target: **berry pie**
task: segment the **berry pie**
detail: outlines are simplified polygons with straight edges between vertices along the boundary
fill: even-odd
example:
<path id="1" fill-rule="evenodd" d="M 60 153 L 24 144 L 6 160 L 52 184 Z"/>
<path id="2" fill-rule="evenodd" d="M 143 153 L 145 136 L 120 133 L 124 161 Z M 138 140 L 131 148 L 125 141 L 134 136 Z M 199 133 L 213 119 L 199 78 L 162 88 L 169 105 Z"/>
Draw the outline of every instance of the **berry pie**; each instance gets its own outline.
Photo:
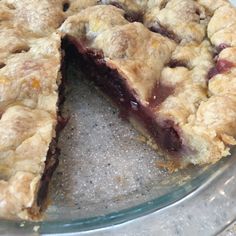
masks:
<path id="1" fill-rule="evenodd" d="M 200 165 L 213 163 L 230 154 L 230 150 L 236 143 L 236 9 L 226 0 L 100 0 L 0 0 L 0 132 L 0 218 L 11 219 L 40 220 L 47 205 L 47 192 L 51 177 L 58 163 L 57 134 L 63 122 L 59 108 L 59 96 L 67 69 L 67 65 L 72 64 L 79 71 L 84 73 L 88 81 L 92 81 L 120 110 L 122 116 L 131 122 L 147 139 L 149 143 L 169 160 L 176 162 L 181 169 L 189 164 Z"/>

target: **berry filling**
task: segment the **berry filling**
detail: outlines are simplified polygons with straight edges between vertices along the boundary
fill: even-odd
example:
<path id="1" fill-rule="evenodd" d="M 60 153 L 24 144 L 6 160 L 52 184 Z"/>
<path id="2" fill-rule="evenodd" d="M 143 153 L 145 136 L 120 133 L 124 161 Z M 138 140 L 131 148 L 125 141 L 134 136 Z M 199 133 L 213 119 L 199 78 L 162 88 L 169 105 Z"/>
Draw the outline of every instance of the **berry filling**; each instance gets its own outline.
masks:
<path id="1" fill-rule="evenodd" d="M 161 105 L 161 103 L 165 101 L 166 98 L 170 96 L 174 92 L 174 88 L 173 87 L 165 86 L 161 84 L 159 84 L 155 86 L 152 92 L 151 98 L 149 100 L 149 106 L 152 108 L 154 108 L 160 105 Z"/>
<path id="2" fill-rule="evenodd" d="M 47 154 L 47 158 L 46 159 L 44 172 L 42 177 L 41 180 L 40 186 L 37 197 L 37 205 L 42 211 L 45 206 L 48 192 L 48 190 L 50 181 L 54 172 L 58 165 L 58 158 L 60 151 L 56 146 L 57 146 L 57 141 L 54 139 L 51 143 Z"/>
<path id="3" fill-rule="evenodd" d="M 233 63 L 229 61 L 224 59 L 221 59 L 217 61 L 216 66 L 211 69 L 208 74 L 208 80 L 209 80 L 216 75 L 219 74 L 227 73 L 233 66 L 234 68 L 234 63 Z"/>
<path id="4" fill-rule="evenodd" d="M 185 62 L 178 60 L 172 60 L 166 65 L 171 68 L 182 67 L 187 67 L 187 64 Z"/>

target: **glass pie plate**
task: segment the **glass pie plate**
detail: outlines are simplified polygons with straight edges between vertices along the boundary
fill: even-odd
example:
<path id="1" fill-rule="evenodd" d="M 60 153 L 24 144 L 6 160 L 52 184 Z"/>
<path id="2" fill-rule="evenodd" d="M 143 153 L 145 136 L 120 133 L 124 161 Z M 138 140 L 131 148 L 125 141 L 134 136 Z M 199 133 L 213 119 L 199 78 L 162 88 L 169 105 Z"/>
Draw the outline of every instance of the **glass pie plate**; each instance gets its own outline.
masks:
<path id="1" fill-rule="evenodd" d="M 220 232 L 234 221 L 236 217 L 236 150 L 232 150 L 232 155 L 213 165 L 198 167 L 191 166 L 183 170 L 171 173 L 161 167 L 164 160 L 146 144 L 145 139 L 136 132 L 128 122 L 121 119 L 118 111 L 96 88 L 84 82 L 81 74 L 81 79 L 76 78 L 75 72 L 71 68 L 66 88 L 66 100 L 63 106 L 63 113 L 70 116 L 69 122 L 60 135 L 59 145 L 61 149 L 60 164 L 53 176 L 50 196 L 51 202 L 43 222 L 0 221 L 0 235 L 35 235 L 40 234 L 49 235 L 53 234 L 80 235 L 167 235 L 212 235 Z"/>

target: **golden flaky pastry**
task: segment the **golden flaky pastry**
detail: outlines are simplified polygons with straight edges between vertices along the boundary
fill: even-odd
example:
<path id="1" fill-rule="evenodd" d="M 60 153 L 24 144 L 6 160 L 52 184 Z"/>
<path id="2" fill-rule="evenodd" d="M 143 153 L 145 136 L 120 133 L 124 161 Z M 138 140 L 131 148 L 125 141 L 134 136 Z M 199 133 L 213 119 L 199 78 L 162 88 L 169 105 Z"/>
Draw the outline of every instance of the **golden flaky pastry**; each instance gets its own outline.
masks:
<path id="1" fill-rule="evenodd" d="M 62 51 L 66 53 L 67 64 L 72 60 L 79 69 L 86 73 L 89 78 L 121 108 L 126 117 L 138 128 L 161 153 L 171 160 L 175 160 L 182 167 L 191 163 L 198 165 L 213 163 L 230 154 L 230 147 L 236 144 L 236 78 L 236 9 L 226 0 L 100 0 L 0 0 L 0 7 L 0 101 L 0 132 L 0 217 L 39 220 L 46 205 L 47 188 L 52 174 L 57 164 L 56 151 L 56 126 L 58 122 L 58 97 L 61 75 Z"/>
<path id="2" fill-rule="evenodd" d="M 46 203 L 43 198 L 45 198 L 47 181 L 43 175 L 55 166 L 57 161 L 53 157 L 54 151 L 48 149 L 55 136 L 55 129 L 57 122 L 57 111 L 58 89 L 61 78 L 60 72 L 61 62 L 61 35 L 55 31 L 62 21 L 61 17 L 62 13 L 52 5 L 52 1 L 29 1 L 0 1 L 0 38 L 3 42 L 0 47 L 0 115 L 1 113 L 0 126 L 1 133 L 0 142 L 0 218 L 38 219 Z M 46 158 L 49 163 L 45 169 Z"/>

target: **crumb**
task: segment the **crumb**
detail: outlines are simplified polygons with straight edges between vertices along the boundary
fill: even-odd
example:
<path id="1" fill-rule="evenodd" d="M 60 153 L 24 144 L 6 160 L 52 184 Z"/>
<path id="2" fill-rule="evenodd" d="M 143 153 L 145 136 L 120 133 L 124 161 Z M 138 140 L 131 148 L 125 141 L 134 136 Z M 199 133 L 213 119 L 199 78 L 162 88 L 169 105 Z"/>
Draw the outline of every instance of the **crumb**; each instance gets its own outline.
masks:
<path id="1" fill-rule="evenodd" d="M 140 141 L 138 142 L 146 143 L 147 141 L 147 140 L 144 136 L 140 135 L 139 134 L 136 138 L 135 136 L 135 140 Z"/>
<path id="2" fill-rule="evenodd" d="M 38 225 L 36 226 L 34 226 L 33 229 L 34 232 L 38 232 L 38 231 L 40 228 L 40 226 Z"/>
<path id="3" fill-rule="evenodd" d="M 116 175 L 115 180 L 118 184 L 121 184 L 122 182 L 122 177 L 121 176 L 117 176 Z"/>
<path id="4" fill-rule="evenodd" d="M 20 227 L 24 227 L 25 226 L 25 222 L 21 222 L 20 225 Z"/>
<path id="5" fill-rule="evenodd" d="M 114 181 L 115 179 L 115 182 L 119 185 L 124 186 L 128 183 L 126 183 L 126 179 L 122 176 L 115 176 Z"/>
<path id="6" fill-rule="evenodd" d="M 178 163 L 174 161 L 156 161 L 155 164 L 157 168 L 161 168 L 166 169 L 169 173 L 173 173 L 177 171 L 178 171 L 178 170 L 180 167 L 179 163 Z"/>

